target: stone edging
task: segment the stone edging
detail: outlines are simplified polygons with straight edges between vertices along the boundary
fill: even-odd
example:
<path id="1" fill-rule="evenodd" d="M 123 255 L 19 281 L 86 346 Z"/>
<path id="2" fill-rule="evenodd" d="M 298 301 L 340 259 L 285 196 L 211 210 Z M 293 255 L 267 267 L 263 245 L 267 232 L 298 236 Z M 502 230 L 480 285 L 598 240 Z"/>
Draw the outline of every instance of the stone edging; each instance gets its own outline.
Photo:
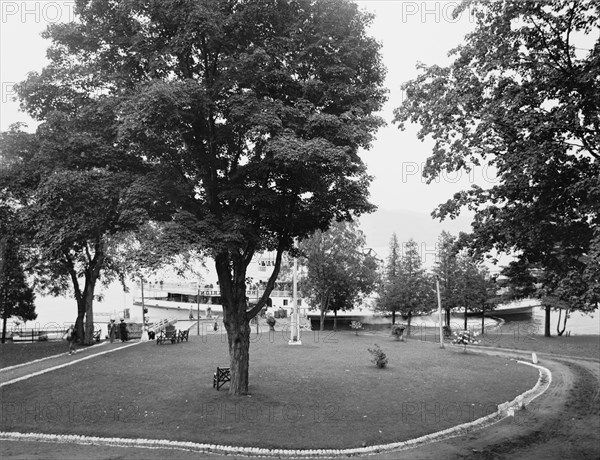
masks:
<path id="1" fill-rule="evenodd" d="M 225 455 L 234 454 L 255 457 L 274 457 L 284 456 L 300 458 L 309 458 L 377 454 L 385 451 L 410 449 L 431 442 L 435 442 L 462 435 L 471 430 L 483 428 L 510 416 L 514 416 L 515 412 L 525 407 L 549 388 L 552 380 L 552 374 L 547 368 L 524 361 L 516 361 L 536 368 L 539 372 L 539 377 L 536 385 L 511 401 L 500 404 L 497 411 L 479 419 L 414 439 L 400 442 L 356 448 L 342 449 L 274 449 L 230 446 L 200 443 L 152 439 L 111 438 L 72 435 L 62 435 L 31 433 L 0 432 L 0 439 L 19 441 L 34 441 L 122 447 L 130 447 L 160 449 L 173 449 Z"/>

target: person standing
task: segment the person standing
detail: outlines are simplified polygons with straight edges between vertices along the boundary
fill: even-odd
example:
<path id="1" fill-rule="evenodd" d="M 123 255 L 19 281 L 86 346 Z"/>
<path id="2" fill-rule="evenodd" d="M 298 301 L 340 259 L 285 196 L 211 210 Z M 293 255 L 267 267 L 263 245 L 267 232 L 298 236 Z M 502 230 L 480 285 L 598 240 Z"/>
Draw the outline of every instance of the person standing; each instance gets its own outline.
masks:
<path id="1" fill-rule="evenodd" d="M 127 325 L 124 321 L 122 318 L 119 327 L 120 337 L 122 342 L 124 342 L 128 340 L 128 332 Z"/>
<path id="2" fill-rule="evenodd" d="M 77 336 L 76 331 L 73 325 L 71 325 L 67 330 L 65 334 L 65 339 L 68 341 L 69 345 L 69 353 L 70 355 L 75 353 L 75 343 Z"/>
<path id="3" fill-rule="evenodd" d="M 108 325 L 108 332 L 110 343 L 113 343 L 116 337 L 117 333 L 117 327 L 114 319 L 111 319 L 109 324 Z"/>

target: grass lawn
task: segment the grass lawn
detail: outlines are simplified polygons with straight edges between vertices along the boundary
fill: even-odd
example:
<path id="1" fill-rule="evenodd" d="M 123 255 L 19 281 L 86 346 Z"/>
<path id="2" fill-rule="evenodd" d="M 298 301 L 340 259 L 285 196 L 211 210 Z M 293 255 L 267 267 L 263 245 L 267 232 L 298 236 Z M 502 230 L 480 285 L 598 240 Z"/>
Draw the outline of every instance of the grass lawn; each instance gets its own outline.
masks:
<path id="1" fill-rule="evenodd" d="M 528 350 L 559 355 L 566 355 L 579 357 L 600 359 L 600 336 L 594 335 L 568 336 L 555 336 L 547 337 L 538 334 L 524 335 L 510 331 L 508 332 L 486 334 L 480 337 L 481 345 L 511 349 Z"/>
<path id="2" fill-rule="evenodd" d="M 46 357 L 68 352 L 69 345 L 67 341 L 51 341 L 27 343 L 14 343 L 10 341 L 4 344 L 0 344 L 0 368 L 8 367 Z"/>
<path id="3" fill-rule="evenodd" d="M 227 394 L 228 383 L 220 392 L 212 389 L 212 374 L 217 366 L 229 365 L 226 336 L 191 337 L 189 342 L 161 345 L 149 342 L 108 354 L 14 384 L 0 388 L 2 405 L 1 430 L 10 431 L 163 439 L 256 447 L 301 448 L 348 448 L 410 439 L 478 418 L 495 411 L 497 405 L 532 387 L 538 378 L 538 371 L 510 360 L 440 348 L 436 345 L 418 341 L 396 342 L 389 335 L 319 332 L 304 334 L 302 346 L 289 346 L 282 333 L 256 335 L 250 349 L 250 396 L 233 398 Z M 377 342 L 390 358 L 386 369 L 376 368 L 366 350 Z"/>
<path id="4" fill-rule="evenodd" d="M 555 336 L 547 337 L 538 333 L 538 328 L 532 325 L 506 323 L 502 327 L 491 330 L 475 338 L 480 342 L 477 346 L 485 346 L 548 353 L 558 355 L 566 355 L 587 358 L 600 359 L 600 335 Z M 439 334 L 436 329 L 415 327 L 411 334 L 411 339 L 434 343 L 439 343 Z M 445 343 L 450 343 L 452 339 L 446 339 Z"/>

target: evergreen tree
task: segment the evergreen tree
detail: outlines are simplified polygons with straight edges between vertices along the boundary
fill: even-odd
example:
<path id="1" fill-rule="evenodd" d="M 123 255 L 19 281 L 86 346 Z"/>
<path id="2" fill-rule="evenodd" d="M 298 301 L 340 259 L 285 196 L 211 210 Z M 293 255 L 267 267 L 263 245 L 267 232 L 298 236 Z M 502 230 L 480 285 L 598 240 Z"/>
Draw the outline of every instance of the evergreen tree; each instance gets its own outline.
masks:
<path id="1" fill-rule="evenodd" d="M 428 275 L 422 265 L 422 261 L 419 251 L 418 244 L 411 238 L 406 244 L 400 262 L 399 267 L 397 287 L 395 292 L 399 303 L 399 312 L 405 317 L 407 317 L 407 336 L 410 336 L 410 328 L 413 315 L 424 314 L 428 313 L 435 308 L 435 286 L 432 277 Z"/>
<path id="2" fill-rule="evenodd" d="M 19 243 L 14 233 L 14 218 L 12 218 L 10 210 L 6 207 L 0 206 L 0 315 L 2 319 L 2 333 L 1 342 L 5 344 L 7 324 L 8 319 L 15 316 L 24 321 L 34 320 L 36 318 L 33 289 L 28 286 L 23 268 L 23 261 L 20 254 Z"/>
<path id="3" fill-rule="evenodd" d="M 396 314 L 400 308 L 400 301 L 398 288 L 401 258 L 400 248 L 396 233 L 393 233 L 389 245 L 389 253 L 385 267 L 383 278 L 380 284 L 379 293 L 379 297 L 377 301 L 377 308 L 379 311 L 392 312 L 392 324 L 396 323 Z"/>

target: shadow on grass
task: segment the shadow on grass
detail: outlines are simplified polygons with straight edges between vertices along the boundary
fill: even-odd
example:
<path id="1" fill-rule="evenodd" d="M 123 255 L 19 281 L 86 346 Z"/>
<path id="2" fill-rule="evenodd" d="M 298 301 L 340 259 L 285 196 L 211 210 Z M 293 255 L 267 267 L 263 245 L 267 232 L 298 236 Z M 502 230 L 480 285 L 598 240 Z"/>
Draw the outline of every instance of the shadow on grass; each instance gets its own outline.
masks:
<path id="1" fill-rule="evenodd" d="M 255 336 L 250 348 L 250 395 L 241 397 L 227 395 L 228 384 L 219 392 L 212 388 L 212 376 L 217 366 L 227 366 L 229 362 L 226 340 L 220 335 L 191 337 L 189 342 L 159 346 L 152 342 L 101 356 L 2 388 L 1 430 L 29 432 L 175 440 L 216 444 L 276 448 L 347 448 L 406 440 L 474 420 L 495 411 L 497 406 L 533 386 L 538 378 L 537 370 L 505 359 L 453 352 L 419 341 L 398 342 L 388 335 L 356 335 L 351 332 L 311 334 L 303 335 L 303 346 L 288 346 L 287 337 L 280 333 Z M 377 342 L 390 359 L 388 367 L 380 370 L 372 364 L 367 349 L 373 346 Z"/>

